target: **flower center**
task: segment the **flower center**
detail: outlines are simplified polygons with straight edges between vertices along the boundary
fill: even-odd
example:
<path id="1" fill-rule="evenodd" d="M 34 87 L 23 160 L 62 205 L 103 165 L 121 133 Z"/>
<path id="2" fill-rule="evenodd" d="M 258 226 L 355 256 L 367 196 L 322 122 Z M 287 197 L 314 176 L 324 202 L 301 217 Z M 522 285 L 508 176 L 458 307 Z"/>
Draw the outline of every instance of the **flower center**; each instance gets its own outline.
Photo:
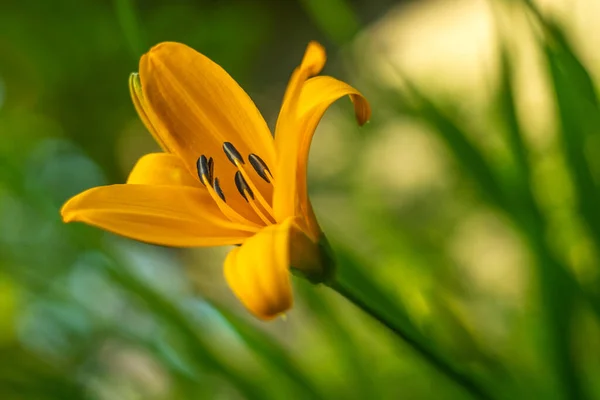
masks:
<path id="1" fill-rule="evenodd" d="M 239 193 L 250 206 L 254 212 L 264 224 L 269 225 L 274 224 L 275 220 L 272 207 L 262 194 L 250 177 L 247 170 L 248 166 L 239 152 L 230 142 L 223 143 L 223 150 L 229 161 L 235 166 L 237 170 L 234 176 L 234 183 Z M 219 178 L 214 176 L 214 159 L 205 155 L 201 155 L 196 162 L 197 170 L 200 180 L 208 190 L 211 196 L 221 210 L 227 217 L 233 221 L 239 222 L 256 226 L 257 224 L 245 218 L 228 204 L 227 205 L 226 197 L 220 185 Z M 249 163 L 259 177 L 269 184 L 273 182 L 273 177 L 267 165 L 258 155 L 251 153 L 248 157 Z"/>

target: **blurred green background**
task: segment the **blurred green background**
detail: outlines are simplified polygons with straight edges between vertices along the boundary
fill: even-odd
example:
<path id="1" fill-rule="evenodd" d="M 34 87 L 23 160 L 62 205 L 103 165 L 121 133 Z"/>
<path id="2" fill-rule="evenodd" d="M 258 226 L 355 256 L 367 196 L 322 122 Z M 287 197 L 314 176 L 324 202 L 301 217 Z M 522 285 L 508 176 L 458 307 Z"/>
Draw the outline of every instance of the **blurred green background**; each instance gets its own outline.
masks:
<path id="1" fill-rule="evenodd" d="M 596 93 L 600 76 L 600 3 L 596 0 L 427 0 L 396 2 L 389 0 L 267 0 L 143 1 L 127 0 L 27 2 L 1 0 L 0 9 L 0 399 L 385 399 L 530 399 L 600 399 L 600 109 Z M 266 324 L 255 320 L 234 299 L 221 274 L 226 248 L 178 250 L 136 243 L 81 224 L 64 225 L 58 211 L 67 198 L 93 186 L 123 182 L 139 156 L 159 149 L 136 116 L 126 82 L 143 52 L 164 40 L 184 42 L 221 64 L 250 94 L 273 127 L 287 81 L 310 39 L 326 46 L 329 58 L 325 72 L 361 89 L 373 106 L 373 120 L 363 128 L 356 127 L 348 100 L 342 100 L 327 113 L 313 142 L 309 175 L 311 197 L 320 222 L 337 253 L 340 279 L 381 315 L 386 316 L 403 340 L 331 290 L 295 278 L 296 303 L 286 317 Z"/>

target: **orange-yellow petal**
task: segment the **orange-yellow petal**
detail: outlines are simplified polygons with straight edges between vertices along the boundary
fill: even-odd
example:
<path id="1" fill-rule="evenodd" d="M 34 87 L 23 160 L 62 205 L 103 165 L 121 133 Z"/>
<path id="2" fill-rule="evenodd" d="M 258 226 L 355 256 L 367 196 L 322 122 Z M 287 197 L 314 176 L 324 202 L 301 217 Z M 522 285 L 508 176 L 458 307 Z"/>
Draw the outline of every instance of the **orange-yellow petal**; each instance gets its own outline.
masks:
<path id="1" fill-rule="evenodd" d="M 140 158 L 129 175 L 127 182 L 129 184 L 163 185 L 186 186 L 202 188 L 202 185 L 197 177 L 192 176 L 179 157 L 173 154 L 165 153 L 151 153 Z"/>
<path id="2" fill-rule="evenodd" d="M 249 205 L 238 193 L 234 179 L 236 169 L 227 158 L 223 150 L 224 142 L 231 142 L 246 161 L 250 153 L 256 154 L 273 170 L 275 156 L 272 136 L 265 121 L 251 99 L 227 72 L 211 60 L 187 46 L 179 43 L 165 42 L 154 47 L 140 59 L 139 74 L 146 113 L 153 124 L 165 148 L 181 157 L 191 174 L 195 173 L 197 159 L 202 155 L 213 157 L 215 173 L 229 205 L 245 218 L 255 223 L 262 223 Z"/>
<path id="3" fill-rule="evenodd" d="M 61 211 L 64 222 L 80 221 L 129 238 L 154 244 L 179 247 L 211 246 L 242 243 L 255 230 L 226 220 L 206 191 L 202 189 L 180 186 L 124 184 L 92 188 L 73 197 L 64 205 Z"/>
<path id="4" fill-rule="evenodd" d="M 278 157 L 274 173 L 277 180 L 273 196 L 274 213 L 277 220 L 282 220 L 287 217 L 295 215 L 298 208 L 296 199 L 290 195 L 296 192 L 296 168 L 298 147 L 297 130 L 299 103 L 303 87 L 307 79 L 321 71 L 326 61 L 326 54 L 324 48 L 316 42 L 310 42 L 306 50 L 301 65 L 293 72 L 288 84 L 276 125 L 275 140 L 275 146 Z M 282 194 L 291 194 L 286 196 Z"/>
<path id="5" fill-rule="evenodd" d="M 140 59 L 139 73 L 143 95 L 147 105 L 146 112 L 155 116 L 158 134 L 163 134 L 161 139 L 171 151 L 180 155 L 191 172 L 195 170 L 195 162 L 202 154 L 215 159 L 215 171 L 217 175 L 226 175 L 232 179 L 222 179 L 223 191 L 228 192 L 225 187 L 233 189 L 230 194 L 237 192 L 233 180 L 235 168 L 226 158 L 223 148 L 224 142 L 231 142 L 246 160 L 250 153 L 255 153 L 269 165 L 273 165 L 275 156 L 272 136 L 266 123 L 250 97 L 225 70 L 205 56 L 183 44 L 171 42 L 164 42 L 154 47 Z"/>
<path id="6" fill-rule="evenodd" d="M 307 224 L 313 236 L 318 235 L 318 227 L 306 191 L 306 172 L 310 145 L 316 128 L 322 117 L 331 104 L 342 97 L 348 95 L 353 103 L 357 120 L 360 125 L 364 124 L 371 116 L 371 107 L 362 94 L 348 84 L 328 76 L 319 76 L 304 81 L 297 103 L 294 123 L 277 125 L 282 127 L 276 132 L 275 141 L 276 149 L 279 154 L 288 154 L 278 161 L 276 174 L 285 177 L 282 184 L 275 187 L 273 200 L 276 219 L 281 219 L 294 215 L 304 215 L 307 220 Z M 280 118 L 293 118 L 280 115 Z"/>
<path id="7" fill-rule="evenodd" d="M 278 132 L 285 128 L 283 125 L 294 123 L 298 100 L 300 96 L 303 85 L 308 78 L 317 74 L 323 69 L 326 61 L 326 51 L 318 42 L 310 41 L 307 47 L 300 66 L 294 70 L 288 83 L 277 122 L 276 131 L 276 138 Z M 276 147 L 278 154 L 280 150 Z"/>
<path id="8" fill-rule="evenodd" d="M 170 150 L 162 138 L 166 136 L 164 133 L 159 133 L 155 122 L 151 122 L 151 118 L 155 117 L 149 110 L 144 96 L 142 90 L 139 74 L 135 73 L 130 74 L 129 82 L 130 94 L 135 108 L 140 118 L 148 130 L 164 151 L 170 152 Z"/>
<path id="9" fill-rule="evenodd" d="M 308 198 L 306 177 L 310 146 L 317 126 L 327 109 L 336 101 L 345 96 L 349 96 L 353 104 L 356 118 L 359 125 L 365 124 L 371 118 L 371 109 L 369 103 L 359 91 L 345 83 L 329 76 L 318 76 L 308 80 L 303 87 L 298 106 L 299 115 L 297 128 L 298 152 L 298 168 L 296 173 L 297 191 L 298 204 L 301 209 L 302 214 L 309 217 L 307 221 L 310 231 L 314 233 L 318 232 L 318 227 Z"/>
<path id="10" fill-rule="evenodd" d="M 266 320 L 271 319 L 283 313 L 292 306 L 292 293 L 289 270 L 291 262 L 290 241 L 292 230 L 296 229 L 291 218 L 278 225 L 273 225 L 265 228 L 254 236 L 246 240 L 241 247 L 233 249 L 229 254 L 225 262 L 224 275 L 229 285 L 234 293 L 247 309 L 259 318 Z"/>

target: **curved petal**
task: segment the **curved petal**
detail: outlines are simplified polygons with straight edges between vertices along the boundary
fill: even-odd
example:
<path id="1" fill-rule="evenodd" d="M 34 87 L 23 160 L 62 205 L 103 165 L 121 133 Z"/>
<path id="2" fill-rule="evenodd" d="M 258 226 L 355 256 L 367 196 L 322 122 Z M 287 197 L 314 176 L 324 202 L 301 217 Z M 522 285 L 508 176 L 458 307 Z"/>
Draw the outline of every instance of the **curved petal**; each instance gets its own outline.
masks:
<path id="1" fill-rule="evenodd" d="M 298 125 L 299 129 L 298 142 L 298 167 L 296 175 L 297 187 L 297 196 L 302 214 L 307 216 L 307 222 L 310 232 L 314 235 L 318 235 L 320 231 L 307 193 L 307 170 L 310 146 L 317 126 L 328 108 L 337 100 L 348 95 L 353 104 L 357 122 L 361 127 L 371 118 L 371 109 L 369 103 L 361 93 L 349 85 L 330 76 L 318 76 L 307 81 L 303 88 L 299 103 L 299 120 Z"/>
<path id="2" fill-rule="evenodd" d="M 164 151 L 171 152 L 167 145 L 162 138 L 166 136 L 164 133 L 159 133 L 155 123 L 151 122 L 151 117 L 155 116 L 151 113 L 147 112 L 148 107 L 143 94 L 140 79 L 138 73 L 131 73 L 129 80 L 129 85 L 131 98 L 138 115 L 147 129 Z"/>
<path id="3" fill-rule="evenodd" d="M 198 178 L 191 175 L 179 157 L 173 154 L 165 153 L 151 153 L 140 158 L 129 175 L 127 182 L 129 184 L 164 185 L 177 186 L 187 186 L 201 188 L 203 187 Z"/>
<path id="4" fill-rule="evenodd" d="M 243 157 L 247 158 L 250 153 L 258 154 L 268 165 L 273 165 L 274 155 L 273 139 L 266 123 L 251 99 L 227 72 L 211 60 L 187 46 L 179 43 L 165 42 L 154 47 L 141 58 L 139 67 L 142 91 L 147 106 L 146 112 L 154 115 L 158 125 L 158 133 L 163 135 L 161 139 L 171 151 L 179 154 L 192 173 L 195 169 L 195 162 L 202 154 L 215 159 L 215 168 L 226 173 L 235 169 L 226 158 L 223 148 L 224 142 L 231 142 Z"/>
<path id="5" fill-rule="evenodd" d="M 295 215 L 296 206 L 295 199 L 296 185 L 295 181 L 298 139 L 297 138 L 298 107 L 303 87 L 307 79 L 319 73 L 325 65 L 326 55 L 324 48 L 316 42 L 309 42 L 301 64 L 293 73 L 288 84 L 276 125 L 275 140 L 275 146 L 278 157 L 274 173 L 277 183 L 274 188 L 273 199 L 274 214 L 277 220 L 282 220 L 287 217 Z M 291 194 L 286 197 L 282 194 Z"/>
<path id="6" fill-rule="evenodd" d="M 293 219 L 291 218 L 278 225 L 273 225 L 265 228 L 254 236 L 246 240 L 242 246 L 231 251 L 225 262 L 224 275 L 229 285 L 234 293 L 247 309 L 259 318 L 266 320 L 271 319 L 283 313 L 291 307 L 293 302 L 289 270 L 290 266 L 290 239 L 292 230 L 294 226 Z"/>
<path id="7" fill-rule="evenodd" d="M 246 162 L 251 153 L 258 155 L 273 170 L 275 156 L 272 136 L 265 121 L 251 99 L 227 72 L 211 60 L 187 46 L 179 43 L 166 42 L 155 46 L 140 59 L 139 74 L 146 113 L 155 128 L 163 147 L 180 156 L 191 174 L 195 173 L 197 159 L 202 155 L 214 158 L 214 170 L 228 204 L 245 218 L 256 223 L 262 223 L 249 205 L 238 192 L 234 179 L 237 168 L 227 159 L 223 149 L 224 142 L 231 142 Z"/>
<path id="8" fill-rule="evenodd" d="M 61 211 L 64 222 L 80 221 L 132 239 L 154 244 L 179 247 L 212 246 L 241 243 L 256 230 L 239 224 L 234 224 L 225 218 L 205 190 L 188 187 L 125 184 L 97 187 L 81 193 L 67 201 Z"/>
<path id="9" fill-rule="evenodd" d="M 299 100 L 303 86 L 307 79 L 319 73 L 324 67 L 326 60 L 326 53 L 324 48 L 317 42 L 311 41 L 308 45 L 301 63 L 299 67 L 295 69 L 288 83 L 277 122 L 276 129 L 275 142 L 276 152 L 280 155 L 281 146 L 276 145 L 278 141 L 285 143 L 289 138 L 284 135 L 279 135 L 276 133 L 286 129 L 286 125 L 293 125 L 295 122 L 295 117 Z"/>
<path id="10" fill-rule="evenodd" d="M 278 153 L 289 154 L 278 163 L 278 174 L 285 177 L 283 184 L 276 185 L 273 197 L 275 216 L 280 219 L 293 215 L 305 215 L 309 217 L 307 222 L 313 235 L 319 233 L 306 192 L 306 170 L 310 145 L 316 128 L 322 117 L 331 104 L 342 97 L 349 95 L 354 105 L 355 112 L 358 123 L 362 125 L 370 118 L 371 112 L 370 105 L 362 94 L 348 84 L 328 76 L 319 76 L 310 79 L 305 82 L 298 100 L 296 122 L 288 125 L 287 129 L 276 132 L 275 143 Z"/>

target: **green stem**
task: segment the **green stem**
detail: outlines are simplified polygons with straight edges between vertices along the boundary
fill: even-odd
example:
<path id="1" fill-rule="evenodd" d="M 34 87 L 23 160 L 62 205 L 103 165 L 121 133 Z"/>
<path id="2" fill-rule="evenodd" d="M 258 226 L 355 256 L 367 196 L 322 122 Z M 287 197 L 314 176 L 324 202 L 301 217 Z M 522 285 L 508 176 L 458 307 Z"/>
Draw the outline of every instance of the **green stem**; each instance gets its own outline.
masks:
<path id="1" fill-rule="evenodd" d="M 479 384 L 435 354 L 425 345 L 420 341 L 414 337 L 414 334 L 400 326 L 382 312 L 365 301 L 356 293 L 350 288 L 337 281 L 333 281 L 327 285 L 342 296 L 376 320 L 406 342 L 440 372 L 469 392 L 474 398 L 483 399 L 493 399 Z"/>

